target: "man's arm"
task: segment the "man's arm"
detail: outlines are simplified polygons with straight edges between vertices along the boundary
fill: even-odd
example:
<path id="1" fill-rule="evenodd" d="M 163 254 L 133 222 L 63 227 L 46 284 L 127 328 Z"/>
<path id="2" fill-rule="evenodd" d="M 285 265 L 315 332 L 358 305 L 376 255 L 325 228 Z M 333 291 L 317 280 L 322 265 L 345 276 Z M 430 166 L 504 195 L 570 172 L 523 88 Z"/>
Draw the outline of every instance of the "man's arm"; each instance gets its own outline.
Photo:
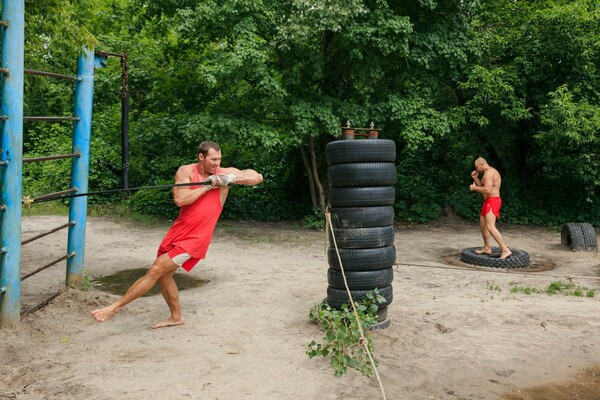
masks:
<path id="1" fill-rule="evenodd" d="M 245 185 L 255 185 L 260 184 L 263 180 L 263 176 L 257 172 L 251 169 L 240 170 L 232 167 L 226 168 L 220 168 L 219 175 L 226 175 L 233 174 L 235 177 L 235 183 Z"/>
<path id="2" fill-rule="evenodd" d="M 482 182 L 480 180 L 478 176 L 480 174 L 476 171 L 478 170 L 474 170 L 471 174 L 472 177 L 474 181 L 477 186 L 482 186 Z"/>
<path id="3" fill-rule="evenodd" d="M 175 204 L 180 207 L 194 203 L 200 197 L 212 189 L 212 186 L 206 185 L 201 187 L 194 189 L 185 186 L 173 188 L 173 196 Z M 191 183 L 190 174 L 187 170 L 187 166 L 183 166 L 178 169 L 175 178 L 175 184 L 186 183 Z"/>
<path id="4" fill-rule="evenodd" d="M 472 191 L 476 191 L 485 195 L 488 195 L 492 193 L 493 189 L 493 174 L 484 173 L 482 181 L 480 181 L 481 185 L 478 185 L 477 182 L 473 184 L 470 185 L 470 190 Z"/>

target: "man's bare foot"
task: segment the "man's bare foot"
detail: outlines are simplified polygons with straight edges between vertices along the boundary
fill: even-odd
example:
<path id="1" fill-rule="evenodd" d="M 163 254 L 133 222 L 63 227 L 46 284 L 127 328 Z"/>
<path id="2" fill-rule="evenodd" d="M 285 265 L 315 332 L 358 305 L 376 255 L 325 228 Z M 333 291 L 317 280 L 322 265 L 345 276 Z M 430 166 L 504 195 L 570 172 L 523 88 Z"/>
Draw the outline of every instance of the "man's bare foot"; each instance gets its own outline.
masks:
<path id="1" fill-rule="evenodd" d="M 92 310 L 91 314 L 94 319 L 99 322 L 103 322 L 115 315 L 118 311 L 115 307 L 111 305 L 100 309 Z"/>
<path id="2" fill-rule="evenodd" d="M 500 259 L 505 259 L 511 256 L 512 254 L 513 253 L 509 250 L 507 251 L 503 251 L 501 254 Z"/>
<path id="3" fill-rule="evenodd" d="M 479 250 L 475 250 L 475 253 L 478 254 L 484 254 L 491 255 L 491 248 L 485 248 L 485 247 Z"/>
<path id="4" fill-rule="evenodd" d="M 177 319 L 172 317 L 169 317 L 169 318 L 165 320 L 152 325 L 151 329 L 156 329 L 164 327 L 172 326 L 176 326 L 184 324 L 185 321 L 184 321 L 183 317 Z"/>

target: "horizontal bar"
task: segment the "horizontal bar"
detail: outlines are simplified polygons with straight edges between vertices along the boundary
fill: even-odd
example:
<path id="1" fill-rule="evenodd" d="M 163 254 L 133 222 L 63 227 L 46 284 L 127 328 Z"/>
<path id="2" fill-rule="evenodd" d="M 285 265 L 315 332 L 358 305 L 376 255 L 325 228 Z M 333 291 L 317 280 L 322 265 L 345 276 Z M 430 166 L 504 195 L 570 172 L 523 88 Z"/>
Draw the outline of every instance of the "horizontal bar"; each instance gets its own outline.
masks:
<path id="1" fill-rule="evenodd" d="M 5 286 L 1 286 L 3 287 L 0 287 L 0 294 L 3 293 L 4 293 L 8 290 L 7 289 Z"/>
<path id="2" fill-rule="evenodd" d="M 20 281 L 22 281 L 46 269 L 70 257 L 68 256 L 70 255 L 64 255 L 58 259 L 46 264 L 31 272 L 22 276 Z"/>
<path id="3" fill-rule="evenodd" d="M 78 151 L 76 152 L 71 154 L 59 155 L 42 157 L 32 158 L 25 158 L 21 161 L 24 163 L 29 163 L 43 161 L 55 160 L 60 159 L 73 158 L 80 157 L 80 152 Z"/>
<path id="4" fill-rule="evenodd" d="M 45 116 L 26 116 L 22 118 L 26 122 L 51 122 L 72 121 L 80 121 L 80 117 L 65 117 Z"/>
<path id="5" fill-rule="evenodd" d="M 39 76 L 50 77 L 60 79 L 70 80 L 77 81 L 81 81 L 81 78 L 77 76 L 73 76 L 55 73 L 36 70 L 28 69 L 24 69 L 24 73 L 30 75 L 35 75 Z"/>
<path id="6" fill-rule="evenodd" d="M 95 54 L 101 56 L 105 56 L 124 57 L 128 56 L 126 54 L 122 54 L 118 53 L 103 51 L 96 51 Z"/>
<path id="7" fill-rule="evenodd" d="M 34 312 L 42 308 L 48 304 L 53 300 L 68 290 L 68 286 L 65 286 L 56 293 L 51 296 L 50 297 L 39 304 L 27 310 L 20 314 L 20 320 L 22 320 Z"/>
<path id="8" fill-rule="evenodd" d="M 10 164 L 10 161 L 6 160 L 4 161 L 0 161 L 0 166 L 6 166 Z"/>
<path id="9" fill-rule="evenodd" d="M 48 231 L 35 236 L 28 239 L 24 241 L 22 241 L 21 245 L 23 246 L 24 245 L 32 242 L 43 237 L 58 231 L 70 226 L 75 225 L 75 222 L 71 221 L 67 223 L 52 229 Z"/>
<path id="10" fill-rule="evenodd" d="M 72 188 L 67 190 L 51 193 L 33 198 L 34 202 L 39 200 L 57 197 L 61 196 L 61 195 L 70 193 L 75 192 L 79 189 L 75 188 Z"/>
<path id="11" fill-rule="evenodd" d="M 7 27 L 9 26 L 9 22 L 5 20 L 0 20 L 0 26 L 4 26 Z"/>
<path id="12" fill-rule="evenodd" d="M 0 68 L 0 73 L 4 73 L 7 74 L 9 73 L 9 69 L 7 68 Z"/>

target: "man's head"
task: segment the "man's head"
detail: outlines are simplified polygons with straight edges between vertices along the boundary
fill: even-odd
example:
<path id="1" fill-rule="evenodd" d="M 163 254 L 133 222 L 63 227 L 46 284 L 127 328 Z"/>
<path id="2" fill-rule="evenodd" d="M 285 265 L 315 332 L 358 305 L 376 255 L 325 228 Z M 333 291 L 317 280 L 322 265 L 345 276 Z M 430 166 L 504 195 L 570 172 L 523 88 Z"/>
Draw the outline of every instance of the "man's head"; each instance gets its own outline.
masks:
<path id="1" fill-rule="evenodd" d="M 210 174 L 216 174 L 216 169 L 220 166 L 221 160 L 221 151 L 220 147 L 217 143 L 210 141 L 205 141 L 200 144 L 198 151 L 198 159 L 204 171 Z"/>
<path id="2" fill-rule="evenodd" d="M 485 172 L 485 170 L 488 165 L 487 161 L 484 158 L 480 157 L 476 159 L 474 164 L 477 171 L 481 173 L 481 172 Z"/>

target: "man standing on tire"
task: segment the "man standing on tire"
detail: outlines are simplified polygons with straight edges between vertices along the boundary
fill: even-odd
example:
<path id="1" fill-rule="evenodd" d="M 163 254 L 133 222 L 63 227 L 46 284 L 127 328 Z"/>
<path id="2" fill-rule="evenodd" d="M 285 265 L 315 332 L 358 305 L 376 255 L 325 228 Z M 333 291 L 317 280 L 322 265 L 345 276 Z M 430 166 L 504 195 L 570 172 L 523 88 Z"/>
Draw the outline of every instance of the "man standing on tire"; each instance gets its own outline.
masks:
<path id="1" fill-rule="evenodd" d="M 262 182 L 263 176 L 252 169 L 242 170 L 235 168 L 221 168 L 221 151 L 217 142 L 205 141 L 198 148 L 198 163 L 181 166 L 175 176 L 175 184 L 207 181 L 211 181 L 211 185 L 173 187 L 174 202 L 180 209 L 179 216 L 161 242 L 156 259 L 145 275 L 136 281 L 119 300 L 108 306 L 91 312 L 94 319 L 99 322 L 109 319 L 127 304 L 148 292 L 158 282 L 163 296 L 170 310 L 170 317 L 153 325 L 152 329 L 183 324 L 184 320 L 180 306 L 178 288 L 172 276 L 180 266 L 188 272 L 204 259 L 211 241 L 214 230 L 228 195 L 230 184 L 256 185 Z"/>
<path id="2" fill-rule="evenodd" d="M 475 162 L 475 170 L 471 173 L 474 183 L 470 185 L 470 190 L 478 192 L 483 195 L 484 200 L 480 216 L 480 227 L 484 243 L 484 247 L 480 250 L 476 251 L 477 254 L 491 254 L 490 237 L 491 235 L 499 245 L 501 249 L 500 259 L 505 259 L 513 254 L 505 244 L 502 236 L 496 227 L 496 219 L 500 217 L 501 199 L 500 195 L 501 177 L 498 171 L 489 165 L 485 159 L 480 157 Z M 479 173 L 484 173 L 480 181 L 479 177 Z"/>

